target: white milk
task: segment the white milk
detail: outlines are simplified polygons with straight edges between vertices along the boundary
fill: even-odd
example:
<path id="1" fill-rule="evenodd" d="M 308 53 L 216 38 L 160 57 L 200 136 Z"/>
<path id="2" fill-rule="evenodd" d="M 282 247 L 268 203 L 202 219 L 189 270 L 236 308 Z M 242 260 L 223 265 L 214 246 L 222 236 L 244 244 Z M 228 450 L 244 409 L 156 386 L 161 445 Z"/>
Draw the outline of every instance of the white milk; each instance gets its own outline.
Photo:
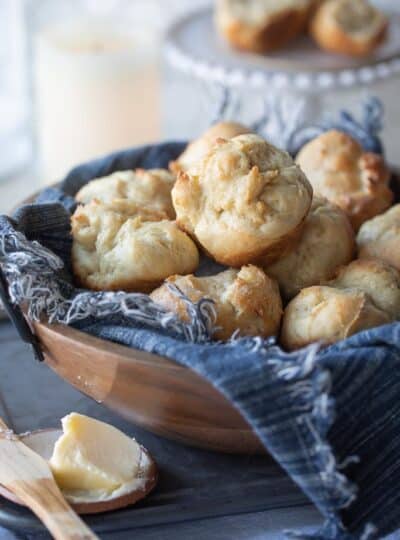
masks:
<path id="1" fill-rule="evenodd" d="M 132 25 L 132 30 L 123 32 L 109 22 L 88 21 L 60 24 L 41 29 L 35 40 L 34 77 L 36 100 L 36 129 L 40 166 L 39 174 L 43 184 L 58 180 L 77 164 L 118 149 L 157 140 L 160 133 L 158 47 L 157 41 L 150 31 L 140 31 Z"/>

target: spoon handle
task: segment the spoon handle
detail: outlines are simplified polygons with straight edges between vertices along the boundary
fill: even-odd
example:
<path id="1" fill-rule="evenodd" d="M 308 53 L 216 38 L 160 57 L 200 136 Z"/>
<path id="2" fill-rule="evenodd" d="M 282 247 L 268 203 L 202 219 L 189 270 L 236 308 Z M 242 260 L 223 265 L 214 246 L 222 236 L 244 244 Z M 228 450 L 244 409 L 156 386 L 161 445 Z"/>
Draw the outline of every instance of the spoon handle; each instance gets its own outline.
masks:
<path id="1" fill-rule="evenodd" d="M 0 417 L 0 483 L 11 491 L 34 512 L 47 528 L 56 540 L 94 540 L 98 539 L 72 509 L 64 498 L 53 477 L 50 468 L 46 461 L 23 443 L 7 426 Z"/>
<path id="2" fill-rule="evenodd" d="M 21 486 L 14 484 L 14 492 L 38 517 L 44 524 L 52 535 L 55 540 L 94 540 L 98 538 L 77 515 L 71 508 L 65 500 L 58 488 L 52 480 L 43 478 L 27 483 L 23 482 Z"/>

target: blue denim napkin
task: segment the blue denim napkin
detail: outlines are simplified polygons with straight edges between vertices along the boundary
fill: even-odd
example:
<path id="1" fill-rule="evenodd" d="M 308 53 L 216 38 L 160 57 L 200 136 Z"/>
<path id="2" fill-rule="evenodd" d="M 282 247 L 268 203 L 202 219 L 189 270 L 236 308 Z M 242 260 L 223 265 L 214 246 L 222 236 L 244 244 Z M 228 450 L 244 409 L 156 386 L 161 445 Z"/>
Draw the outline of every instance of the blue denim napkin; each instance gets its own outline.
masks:
<path id="1" fill-rule="evenodd" d="M 0 262 L 8 280 L 11 298 L 16 303 L 24 302 L 29 308 L 29 317 L 38 319 L 44 313 L 52 320 L 68 324 L 98 337 L 165 356 L 191 368 L 208 380 L 234 404 L 258 435 L 268 451 L 310 498 L 326 518 L 325 527 L 318 533 L 317 538 L 348 540 L 358 538 L 378 538 L 398 528 L 400 524 L 400 344 L 400 322 L 360 333 L 343 342 L 322 350 L 315 346 L 290 354 L 283 352 L 272 340 L 238 339 L 223 343 L 210 341 L 212 312 L 208 300 L 192 307 L 192 322 L 184 324 L 155 306 L 147 295 L 122 293 L 97 293 L 76 289 L 70 271 L 70 214 L 76 206 L 72 195 L 90 179 L 119 170 L 135 168 L 165 167 L 169 161 L 176 158 L 184 147 L 183 143 L 167 143 L 120 152 L 74 169 L 58 187 L 43 190 L 35 204 L 21 207 L 12 218 L 0 217 Z M 309 538 L 299 533 L 299 538 Z"/>

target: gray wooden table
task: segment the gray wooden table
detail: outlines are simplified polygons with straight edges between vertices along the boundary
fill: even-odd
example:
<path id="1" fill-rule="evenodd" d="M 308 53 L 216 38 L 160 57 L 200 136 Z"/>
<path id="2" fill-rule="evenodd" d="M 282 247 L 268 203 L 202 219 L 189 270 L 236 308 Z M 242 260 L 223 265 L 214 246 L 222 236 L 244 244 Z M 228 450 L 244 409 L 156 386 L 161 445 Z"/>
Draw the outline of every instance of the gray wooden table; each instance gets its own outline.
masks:
<path id="1" fill-rule="evenodd" d="M 322 521 L 318 513 L 269 457 L 257 456 L 231 456 L 216 454 L 181 446 L 150 434 L 127 423 L 100 405 L 87 398 L 62 381 L 45 366 L 35 361 L 27 347 L 20 341 L 10 323 L 3 321 L 0 325 L 0 413 L 15 430 L 19 432 L 37 428 L 57 426 L 60 418 L 71 411 L 78 411 L 110 422 L 134 436 L 148 447 L 160 465 L 160 484 L 153 497 L 148 500 L 146 510 L 149 517 L 143 520 L 143 512 L 138 511 L 137 527 L 133 524 L 130 530 L 100 534 L 101 538 L 120 540 L 134 538 L 138 540 L 201 540 L 250 540 L 283 538 L 283 529 L 313 528 Z M 26 537 L 0 528 L 0 540 Z M 154 516 L 158 524 L 152 527 L 151 508 L 157 508 Z M 197 514 L 195 519 L 187 519 L 187 511 Z M 0 498 L 0 512 L 5 505 Z"/>

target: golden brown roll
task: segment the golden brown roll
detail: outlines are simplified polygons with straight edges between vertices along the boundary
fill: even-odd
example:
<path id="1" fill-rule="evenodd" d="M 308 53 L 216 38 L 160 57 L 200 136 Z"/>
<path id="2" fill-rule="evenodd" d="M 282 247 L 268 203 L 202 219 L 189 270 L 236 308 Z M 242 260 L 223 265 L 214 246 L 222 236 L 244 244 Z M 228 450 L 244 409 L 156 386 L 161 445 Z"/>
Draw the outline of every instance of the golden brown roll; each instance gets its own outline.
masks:
<path id="1" fill-rule="evenodd" d="M 389 323 L 392 319 L 388 314 L 376 307 L 368 295 L 358 289 L 339 289 L 327 286 L 314 286 L 302 290 L 288 305 L 284 313 L 282 324 L 281 343 L 286 350 L 294 350 L 316 342 L 328 345 L 347 338 L 360 331 Z"/>
<path id="2" fill-rule="evenodd" d="M 78 207 L 72 218 L 72 233 L 73 237 L 72 260 L 74 275 L 82 286 L 95 290 L 119 290 L 149 292 L 159 285 L 165 278 L 178 272 L 182 274 L 191 273 L 197 268 L 199 261 L 198 251 L 192 240 L 178 228 L 175 222 L 166 220 L 158 221 L 158 215 L 153 216 L 154 221 L 150 221 L 151 215 L 141 214 L 131 217 L 97 201 L 93 201 L 87 205 Z"/>
<path id="3" fill-rule="evenodd" d="M 395 267 L 400 271 L 400 204 L 397 204 L 384 213 L 364 223 L 360 229 L 357 238 L 359 258 L 375 258 L 383 260 Z"/>
<path id="4" fill-rule="evenodd" d="M 218 262 L 231 266 L 239 267 L 250 262 L 263 255 L 269 261 L 275 260 L 300 232 L 311 205 L 312 197 L 312 189 L 304 174 L 287 153 L 279 150 L 257 135 L 248 134 L 236 137 L 230 140 L 219 139 L 217 145 L 195 166 L 186 173 L 180 173 L 172 192 L 173 202 L 177 216 L 178 225 L 187 232 Z"/>
<path id="5" fill-rule="evenodd" d="M 175 285 L 188 298 L 195 303 L 204 298 L 208 298 L 214 301 L 217 316 L 216 323 L 217 330 L 214 335 L 215 339 L 225 340 L 230 338 L 235 331 L 239 329 L 239 334 L 245 336 L 260 336 L 265 337 L 278 335 L 282 313 L 282 304 L 277 283 L 271 279 L 260 269 L 251 265 L 243 267 L 239 270 L 230 269 L 213 276 L 198 278 L 192 275 L 188 276 L 173 276 L 168 279 L 165 284 L 151 294 L 152 299 L 166 309 L 175 313 L 185 322 L 189 319 L 185 302 L 170 289 L 168 285 Z"/>
<path id="6" fill-rule="evenodd" d="M 217 29 L 230 45 L 241 50 L 263 53 L 283 46 L 298 35 L 305 29 L 308 19 L 310 7 L 314 4 L 312 0 L 282 0 L 278 1 L 268 0 L 217 0 L 215 18 Z"/>
<path id="7" fill-rule="evenodd" d="M 328 0 L 320 4 L 311 22 L 311 33 L 317 43 L 321 48 L 334 53 L 356 56 L 364 56 L 372 53 L 377 46 L 382 43 L 386 35 L 388 22 L 384 14 L 375 8 L 366 0 Z"/>
<path id="8" fill-rule="evenodd" d="M 176 174 L 180 171 L 186 171 L 206 156 L 216 143 L 218 138 L 230 139 L 236 136 L 243 134 L 250 133 L 250 129 L 241 124 L 233 122 L 219 122 L 210 128 L 197 139 L 190 143 L 185 150 L 176 161 L 171 162 L 169 166 L 172 172 Z"/>
<path id="9" fill-rule="evenodd" d="M 332 278 L 338 267 L 349 263 L 355 257 L 355 241 L 354 232 L 347 216 L 339 207 L 320 197 L 314 197 L 310 213 L 307 217 L 301 236 L 292 249 L 271 265 L 264 266 L 261 259 L 259 263 L 269 275 L 278 281 L 283 296 L 286 300 L 290 300 L 304 288 L 319 284 Z"/>
<path id="10" fill-rule="evenodd" d="M 323 196 L 343 209 L 349 217 L 354 229 L 357 231 L 363 222 L 386 210 L 391 204 L 393 195 L 388 185 L 390 175 L 382 157 L 373 153 L 364 152 L 358 142 L 348 135 L 333 129 L 321 135 L 304 146 L 297 156 L 297 162 L 309 180 L 316 195 Z"/>
<path id="11" fill-rule="evenodd" d="M 400 274 L 394 267 L 382 261 L 377 260 L 359 259 L 340 269 L 335 279 L 328 283 L 328 286 L 343 289 L 357 289 L 367 294 L 373 302 L 376 307 L 385 312 L 394 320 L 400 319 Z"/>
<path id="12" fill-rule="evenodd" d="M 175 219 L 175 214 L 172 203 L 171 195 L 171 191 L 175 181 L 175 177 L 168 171 L 163 169 L 154 169 L 148 170 L 138 169 L 135 171 L 122 171 L 116 172 L 108 176 L 93 180 L 84 186 L 76 195 L 76 200 L 81 203 L 86 204 L 95 199 L 101 202 L 108 204 L 115 200 L 125 201 L 124 205 L 128 212 L 129 204 L 133 205 L 132 215 L 136 214 L 136 208 L 141 207 L 156 211 L 164 214 L 165 219 Z"/>

